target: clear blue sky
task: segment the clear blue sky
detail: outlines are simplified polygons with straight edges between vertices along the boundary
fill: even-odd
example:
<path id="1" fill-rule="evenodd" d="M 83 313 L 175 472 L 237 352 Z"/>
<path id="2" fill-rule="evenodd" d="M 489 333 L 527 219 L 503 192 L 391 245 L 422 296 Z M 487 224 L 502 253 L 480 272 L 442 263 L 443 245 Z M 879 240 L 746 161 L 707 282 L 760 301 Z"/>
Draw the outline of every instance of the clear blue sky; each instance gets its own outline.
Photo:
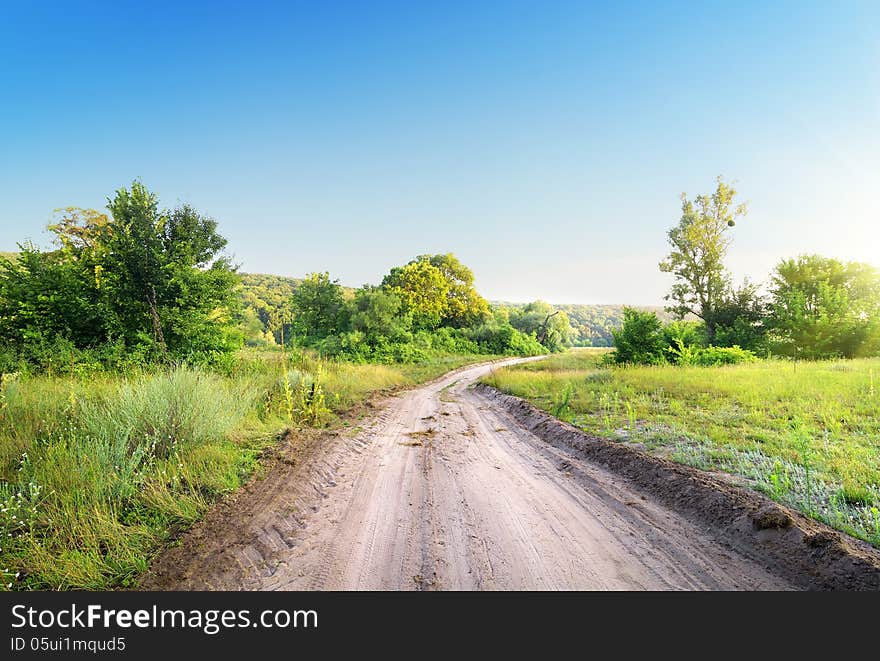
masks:
<path id="1" fill-rule="evenodd" d="M 185 200 L 217 220 L 243 270 L 295 275 L 325 269 L 348 285 L 378 281 L 389 268 L 422 253 L 452 251 L 475 270 L 479 290 L 492 299 L 658 304 L 671 281 L 656 269 L 666 250 L 665 231 L 679 218 L 679 193 L 709 192 L 718 173 L 735 180 L 752 213 L 738 225 L 729 264 L 736 275 L 763 278 L 780 258 L 807 251 L 880 262 L 880 8 L 878 2 L 704 2 L 676 3 L 352 2 L 151 2 L 5 3 L 0 26 L 0 250 L 26 238 L 47 243 L 43 228 L 57 206 L 103 207 L 112 191 L 140 177 L 169 207 Z"/>

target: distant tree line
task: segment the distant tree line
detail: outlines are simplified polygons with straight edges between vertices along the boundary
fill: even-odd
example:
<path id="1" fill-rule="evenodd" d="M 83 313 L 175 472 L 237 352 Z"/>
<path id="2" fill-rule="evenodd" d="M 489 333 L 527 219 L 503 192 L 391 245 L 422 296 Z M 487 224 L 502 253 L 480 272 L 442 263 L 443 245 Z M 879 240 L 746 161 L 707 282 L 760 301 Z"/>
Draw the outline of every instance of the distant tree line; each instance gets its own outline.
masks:
<path id="1" fill-rule="evenodd" d="M 671 303 L 666 309 L 679 320 L 664 326 L 656 314 L 626 308 L 622 329 L 613 332 L 616 362 L 713 364 L 746 360 L 758 356 L 775 355 L 802 359 L 847 358 L 880 354 L 880 270 L 869 264 L 843 261 L 818 255 L 803 255 L 778 262 L 766 287 L 747 281 L 736 287 L 724 263 L 736 219 L 747 214 L 745 205 L 733 203 L 738 192 L 719 177 L 715 192 L 690 200 L 682 194 L 682 214 L 678 224 L 668 231 L 670 254 L 660 265 L 661 271 L 673 274 L 675 281 L 666 299 Z M 682 321 L 691 316 L 699 321 Z"/>
<path id="2" fill-rule="evenodd" d="M 280 326 L 281 338 L 296 344 L 315 348 L 323 354 L 355 360 L 379 362 L 408 362 L 422 360 L 434 353 L 533 355 L 561 349 L 568 344 L 569 328 L 565 315 L 540 301 L 520 308 L 492 306 L 475 290 L 472 271 L 451 254 L 420 255 L 404 265 L 392 268 L 379 285 L 366 285 L 356 290 L 347 290 L 325 273 L 310 273 L 294 287 L 288 308 L 282 309 L 286 319 Z"/>
<path id="3" fill-rule="evenodd" d="M 571 326 L 570 342 L 572 346 L 583 347 L 613 347 L 613 332 L 622 326 L 624 317 L 624 305 L 599 304 L 588 305 L 584 304 L 561 304 L 554 307 L 566 313 Z M 675 318 L 661 306 L 634 306 L 638 309 L 646 311 L 655 312 L 662 321 L 667 322 Z"/>

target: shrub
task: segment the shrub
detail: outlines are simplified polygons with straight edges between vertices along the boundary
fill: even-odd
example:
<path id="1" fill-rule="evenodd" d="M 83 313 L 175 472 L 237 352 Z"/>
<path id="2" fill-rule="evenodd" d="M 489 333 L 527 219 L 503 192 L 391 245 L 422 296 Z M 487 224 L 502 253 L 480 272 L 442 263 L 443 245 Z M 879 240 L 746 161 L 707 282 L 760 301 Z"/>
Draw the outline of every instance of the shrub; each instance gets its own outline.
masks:
<path id="1" fill-rule="evenodd" d="M 518 330 L 508 323 L 500 323 L 492 321 L 466 330 L 467 334 L 478 346 L 479 352 L 500 355 L 540 355 L 546 353 L 546 349 L 533 336 Z"/>
<path id="2" fill-rule="evenodd" d="M 13 576 L 4 576 L 4 585 L 19 588 L 94 588 L 118 585 L 145 569 L 152 550 L 176 522 L 192 521 L 217 494 L 237 487 L 251 454 L 235 445 L 229 435 L 253 409 L 258 391 L 248 379 L 235 384 L 211 374 L 182 368 L 165 374 L 137 375 L 119 380 L 105 377 L 86 379 L 44 377 L 17 379 L 7 374 L 2 389 L 4 406 L 0 412 L 0 453 L 4 481 L 0 489 L 0 534 L 5 534 L 0 557 Z"/>
<path id="3" fill-rule="evenodd" d="M 223 381 L 216 376 L 187 369 L 178 369 L 166 374 L 151 376 L 120 384 L 107 399 L 82 402 L 80 422 L 87 435 L 99 445 L 109 447 L 120 447 L 120 452 L 135 452 L 138 448 L 165 458 L 182 443 L 192 446 L 222 439 L 242 417 L 252 402 L 246 397 L 234 396 Z"/>
<path id="4" fill-rule="evenodd" d="M 722 347 L 708 346 L 710 347 L 699 348 L 696 353 L 695 360 L 692 364 L 703 366 L 708 366 L 729 365 L 756 361 L 757 357 L 753 352 L 738 346 L 728 347 Z"/>
<path id="5" fill-rule="evenodd" d="M 683 366 L 712 366 L 729 365 L 755 361 L 758 357 L 752 352 L 737 346 L 729 347 L 720 347 L 712 346 L 704 347 L 679 345 L 669 348 L 672 363 Z"/>
<path id="6" fill-rule="evenodd" d="M 627 306 L 624 310 L 624 322 L 621 329 L 613 332 L 615 350 L 612 360 L 619 364 L 661 364 L 666 362 L 666 354 L 667 344 L 660 321 L 655 312 L 644 312 Z"/>

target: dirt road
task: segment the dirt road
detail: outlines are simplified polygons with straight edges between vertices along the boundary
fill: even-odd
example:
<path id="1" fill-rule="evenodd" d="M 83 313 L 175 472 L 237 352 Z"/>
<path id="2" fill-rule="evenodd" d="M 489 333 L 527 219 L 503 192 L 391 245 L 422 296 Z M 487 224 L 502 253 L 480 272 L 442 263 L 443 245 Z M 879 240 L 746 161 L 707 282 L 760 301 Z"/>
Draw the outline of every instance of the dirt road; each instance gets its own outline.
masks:
<path id="1" fill-rule="evenodd" d="M 310 460 L 276 478 L 269 477 L 231 519 L 196 532 L 198 552 L 182 552 L 161 563 L 146 588 L 272 590 L 305 589 L 786 589 L 792 586 L 714 540 L 711 534 L 627 487 L 626 481 L 565 451 L 542 442 L 470 386 L 493 366 L 461 369 L 437 381 L 391 398 L 359 432 L 326 440 Z"/>

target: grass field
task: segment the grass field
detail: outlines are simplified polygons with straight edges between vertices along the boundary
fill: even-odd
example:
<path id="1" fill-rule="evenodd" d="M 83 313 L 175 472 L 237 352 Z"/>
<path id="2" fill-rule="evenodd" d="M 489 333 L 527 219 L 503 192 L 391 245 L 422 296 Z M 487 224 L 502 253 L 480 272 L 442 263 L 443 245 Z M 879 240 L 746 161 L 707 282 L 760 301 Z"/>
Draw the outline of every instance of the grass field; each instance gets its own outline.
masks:
<path id="1" fill-rule="evenodd" d="M 55 377 L 5 374 L 0 385 L 0 570 L 3 589 L 102 589 L 130 586 L 168 540 L 198 519 L 212 502 L 239 487 L 257 469 L 261 452 L 278 440 L 286 428 L 333 426 L 341 415 L 371 395 L 428 380 L 458 366 L 491 358 L 487 356 L 444 356 L 419 365 L 359 365 L 321 360 L 307 353 L 243 352 L 226 375 L 183 367 L 168 371 Z"/>
<path id="2" fill-rule="evenodd" d="M 650 451 L 679 462 L 740 476 L 748 485 L 852 535 L 880 545 L 880 359 L 813 362 L 766 361 L 726 367 L 604 367 L 598 350 L 574 350 L 540 362 L 496 370 L 485 381 L 505 392 L 519 396 L 589 432 L 622 442 L 638 444 Z"/>

